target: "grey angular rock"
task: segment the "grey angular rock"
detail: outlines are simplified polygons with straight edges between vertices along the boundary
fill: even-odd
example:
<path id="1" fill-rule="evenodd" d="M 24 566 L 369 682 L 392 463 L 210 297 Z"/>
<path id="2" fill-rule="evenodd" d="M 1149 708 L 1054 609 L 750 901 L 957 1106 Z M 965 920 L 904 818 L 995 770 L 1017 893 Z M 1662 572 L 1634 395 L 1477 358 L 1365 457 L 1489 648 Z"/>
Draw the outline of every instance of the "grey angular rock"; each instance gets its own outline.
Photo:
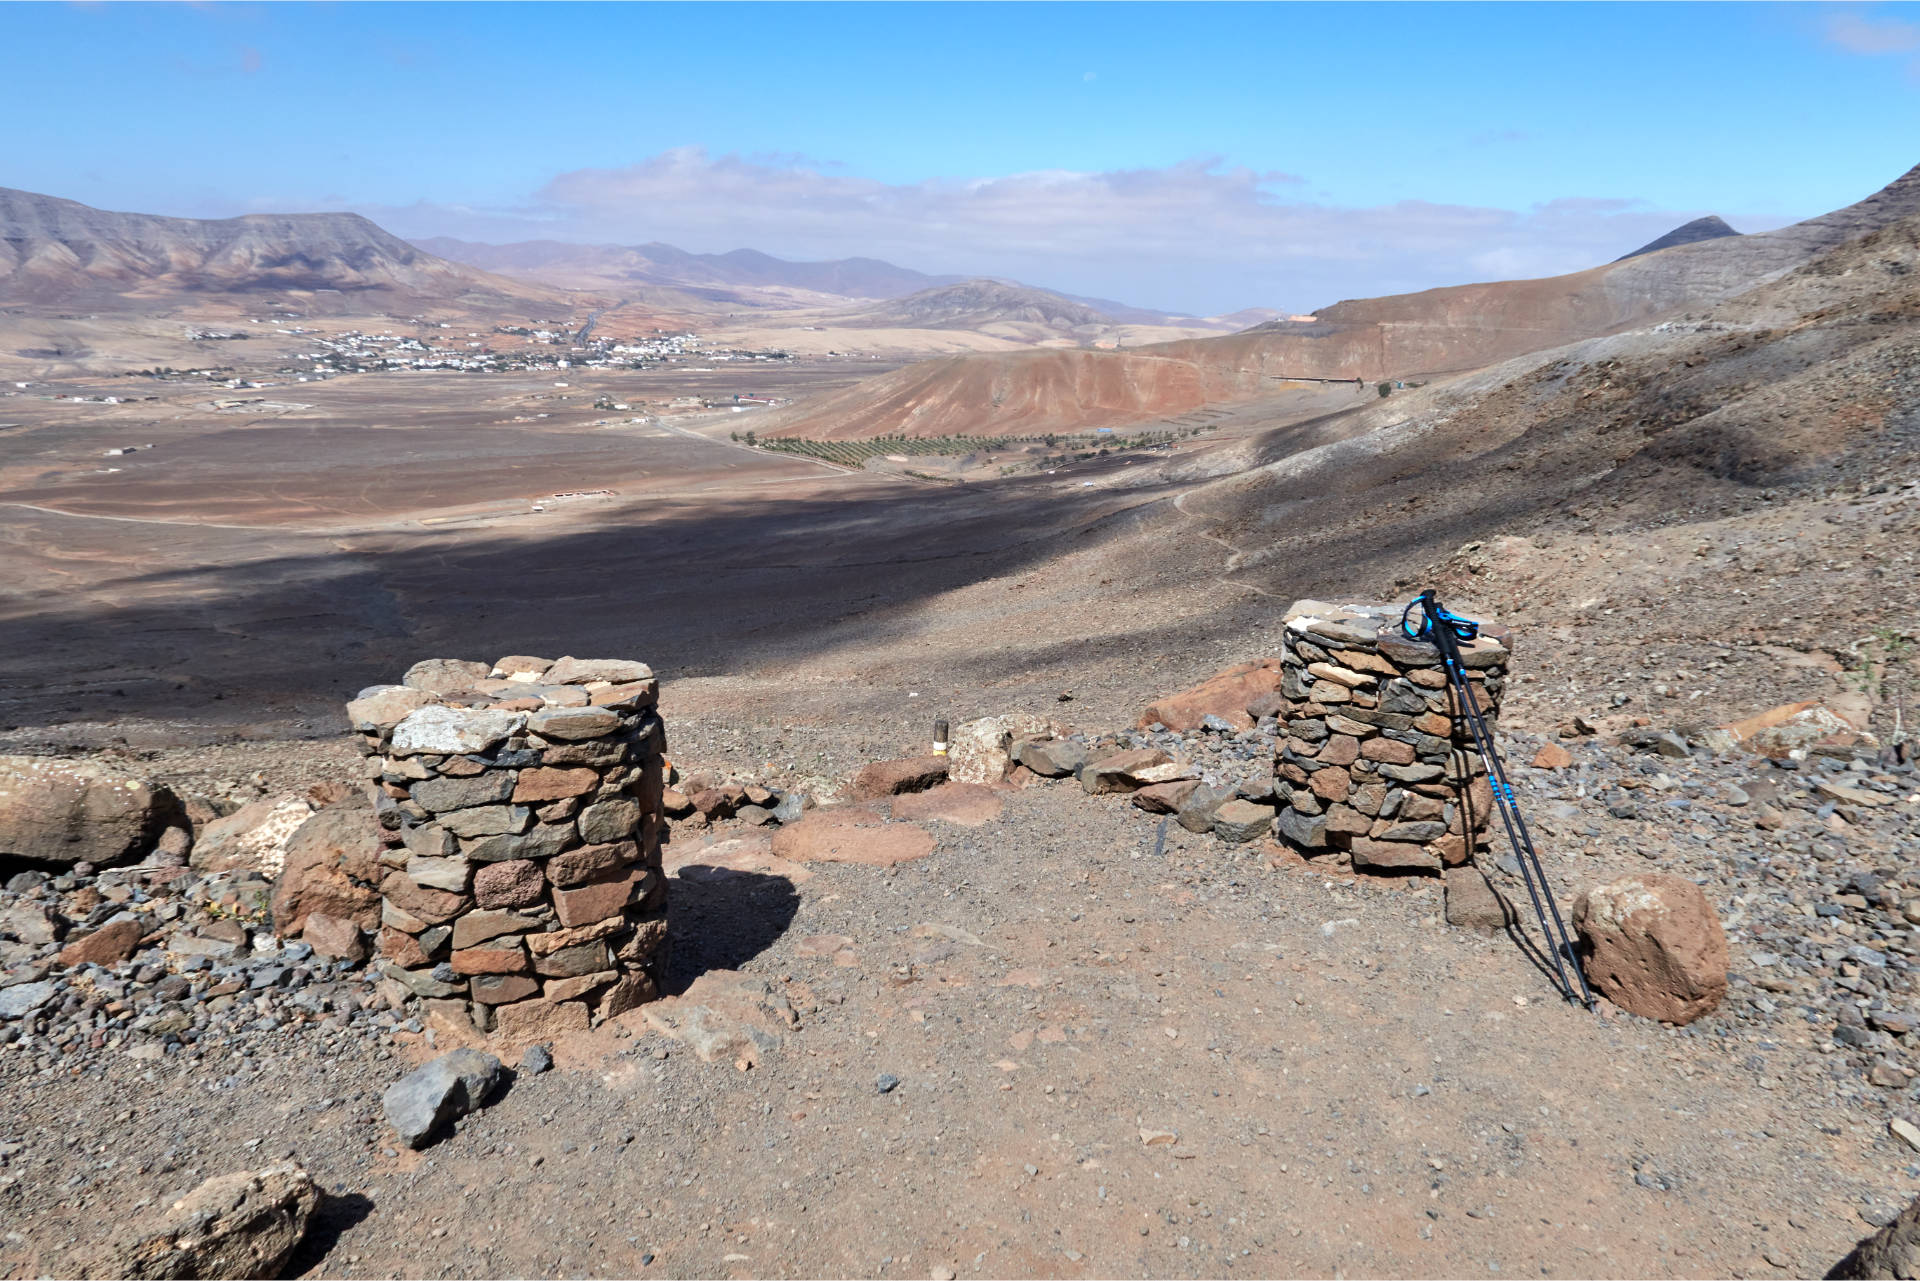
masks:
<path id="1" fill-rule="evenodd" d="M 456 836 L 468 838 L 504 834 L 516 834 L 526 831 L 532 821 L 532 810 L 525 806 L 491 805 L 451 811 L 438 816 L 439 824 Z"/>
<path id="2" fill-rule="evenodd" d="M 1446 772 L 1443 766 L 1435 764 L 1417 763 L 1410 765 L 1379 764 L 1376 771 L 1384 777 L 1400 782 L 1409 783 L 1427 782 L 1441 777 Z"/>
<path id="3" fill-rule="evenodd" d="M 1212 829 L 1215 815 L 1221 806 L 1233 798 L 1234 792 L 1229 788 L 1202 783 L 1187 798 L 1178 811 L 1176 821 L 1186 830 L 1204 834 Z"/>
<path id="4" fill-rule="evenodd" d="M 420 969 L 410 970 L 390 962 L 382 966 L 382 973 L 387 977 L 398 981 L 414 995 L 423 999 L 442 999 L 464 994 L 467 990 L 465 982 L 450 982 L 437 977 L 435 971 Z"/>
<path id="5" fill-rule="evenodd" d="M 516 1071 L 526 1075 L 538 1075 L 550 1070 L 553 1065 L 552 1057 L 548 1047 L 541 1044 L 532 1044 L 525 1048 Z"/>
<path id="6" fill-rule="evenodd" d="M 413 855 L 426 858 L 446 858 L 455 853 L 457 846 L 451 833 L 437 824 L 428 823 L 402 827 L 401 838 L 407 850 Z"/>
<path id="7" fill-rule="evenodd" d="M 1276 827 L 1277 833 L 1286 841 L 1297 847 L 1315 850 L 1323 849 L 1327 843 L 1327 829 L 1325 815 L 1306 815 L 1292 808 L 1279 811 Z"/>
<path id="8" fill-rule="evenodd" d="M 612 732 L 619 724 L 618 714 L 605 708 L 595 707 L 550 707 L 534 713 L 529 718 L 528 729 L 546 739 L 569 742 L 597 738 Z"/>
<path id="9" fill-rule="evenodd" d="M 544 859 L 580 843 L 574 824 L 570 821 L 536 825 L 523 833 L 490 835 L 463 841 L 460 849 L 464 856 L 476 862 L 494 862 L 516 859 Z"/>
<path id="10" fill-rule="evenodd" d="M 425 858 L 416 856 L 408 859 L 405 869 L 407 876 L 420 886 L 456 893 L 465 893 L 468 889 L 472 871 L 471 863 L 466 858 Z"/>
<path id="11" fill-rule="evenodd" d="M 1086 764 L 1087 752 L 1082 744 L 1066 739 L 1024 739 L 1014 745 L 1014 760 L 1042 777 L 1056 778 L 1076 774 Z"/>
<path id="12" fill-rule="evenodd" d="M 60 919 L 39 904 L 23 903 L 0 911 L 0 934 L 8 935 L 24 943 L 41 946 L 58 941 L 65 931 Z"/>
<path id="13" fill-rule="evenodd" d="M 1255 839 L 1266 832 L 1274 822 L 1274 810 L 1247 800 L 1235 799 L 1224 802 L 1215 813 L 1212 831 L 1220 839 L 1233 843 L 1242 843 Z"/>
<path id="14" fill-rule="evenodd" d="M 1308 617 L 1293 620 L 1288 623 L 1289 630 L 1297 634 L 1303 633 L 1321 642 L 1344 646 L 1373 646 L 1380 636 L 1380 631 L 1375 625 L 1363 619 L 1325 619 Z"/>
<path id="15" fill-rule="evenodd" d="M 637 803 L 627 798 L 613 797 L 596 803 L 583 810 L 576 821 L 580 836 L 587 844 L 603 844 L 632 838 L 641 816 Z"/>
<path id="16" fill-rule="evenodd" d="M 411 1072 L 388 1088 L 382 1097 L 383 1111 L 403 1142 L 416 1149 L 425 1146 L 435 1129 L 483 1105 L 500 1078 L 501 1063 L 495 1056 L 463 1047 L 449 1052 Z"/>
<path id="17" fill-rule="evenodd" d="M 410 798 L 431 811 L 441 812 L 497 803 L 508 799 L 514 791 L 515 777 L 511 771 L 494 770 L 468 777 L 439 777 L 416 782 L 409 789 Z"/>
<path id="18" fill-rule="evenodd" d="M 37 981 L 0 989 L 0 1019 L 18 1019 L 32 1012 L 52 998 L 55 992 L 55 984 L 51 981 Z"/>

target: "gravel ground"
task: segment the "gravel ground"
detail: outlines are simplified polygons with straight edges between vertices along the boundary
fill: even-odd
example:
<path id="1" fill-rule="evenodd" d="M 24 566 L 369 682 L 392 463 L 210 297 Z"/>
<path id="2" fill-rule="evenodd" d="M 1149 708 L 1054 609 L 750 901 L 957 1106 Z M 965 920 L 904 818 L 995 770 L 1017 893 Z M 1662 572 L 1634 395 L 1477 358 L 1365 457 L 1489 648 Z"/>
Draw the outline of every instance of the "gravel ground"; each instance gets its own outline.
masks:
<path id="1" fill-rule="evenodd" d="M 1002 820 L 973 830 L 936 823 L 937 852 L 893 870 L 814 864 L 805 880 L 707 871 L 683 835 L 673 892 L 677 988 L 722 964 L 772 982 L 800 1020 L 750 1071 L 700 1060 L 635 1016 L 556 1048 L 559 1071 L 521 1079 L 439 1145 L 417 1154 L 397 1147 L 377 1108 L 380 1090 L 433 1050 L 402 1020 L 373 1013 L 216 1032 L 187 1052 L 144 1061 L 114 1050 L 0 1051 L 13 1116 L 0 1136 L 8 1275 L 68 1271 L 117 1224 L 206 1178 L 293 1152 L 338 1199 L 300 1264 L 310 1275 L 1198 1275 L 1296 1273 L 1672 1275 L 1817 1274 L 1920 1188 L 1920 1165 L 1885 1129 L 1913 1093 L 1866 1083 L 1872 1062 L 1902 1056 L 1888 1013 L 1908 1008 L 1904 918 L 1837 898 L 1914 846 L 1916 806 L 1902 800 L 1836 832 L 1811 771 L 1645 756 L 1578 743 L 1568 772 L 1517 770 L 1563 895 L 1614 872 L 1655 865 L 1705 879 L 1735 938 L 1735 988 L 1723 1010 L 1683 1031 L 1566 1006 L 1511 941 L 1447 930 L 1434 883 L 1364 881 L 1199 836 L 1068 783 L 1010 794 Z M 1693 800 L 1680 822 L 1614 817 L 1606 806 L 1624 795 Z M 1802 875 L 1781 881 L 1763 870 L 1788 840 L 1815 847 Z M 1771 833 L 1744 817 L 1763 803 L 1791 818 Z M 1863 1026 L 1873 1045 L 1835 1043 L 1836 1029 Z M 1748 791 L 1745 807 L 1718 798 L 1729 781 Z M 762 838 L 722 827 L 712 839 Z"/>

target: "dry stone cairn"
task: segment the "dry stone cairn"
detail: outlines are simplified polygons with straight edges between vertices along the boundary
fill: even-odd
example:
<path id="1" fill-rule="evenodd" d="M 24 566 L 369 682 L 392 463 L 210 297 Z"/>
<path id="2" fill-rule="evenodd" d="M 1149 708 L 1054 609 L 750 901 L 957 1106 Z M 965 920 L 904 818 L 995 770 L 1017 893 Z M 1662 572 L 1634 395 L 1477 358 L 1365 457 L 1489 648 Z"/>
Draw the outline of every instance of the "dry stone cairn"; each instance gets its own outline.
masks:
<path id="1" fill-rule="evenodd" d="M 666 942 L 666 886 L 661 867 L 664 726 L 657 714 L 657 681 L 645 663 L 510 656 L 494 664 L 437 659 L 415 664 L 400 684 L 366 689 L 346 708 L 367 752 L 367 773 L 385 840 L 378 953 L 393 996 L 424 1001 L 429 1012 L 519 1041 L 587 1027 L 656 997 Z"/>
<path id="2" fill-rule="evenodd" d="M 1275 766 L 1278 836 L 1307 856 L 1348 856 L 1357 870 L 1387 873 L 1432 872 L 1467 862 L 1486 837 L 1493 809 L 1485 763 L 1457 718 L 1439 652 L 1432 644 L 1407 639 L 1399 627 L 1400 607 L 1384 605 L 1333 605 L 1300 600 L 1286 614 L 1281 692 L 1285 729 Z M 1491 729 L 1496 723 L 1507 676 L 1511 639 L 1506 628 L 1483 624 L 1478 641 L 1461 644 L 1462 664 Z"/>

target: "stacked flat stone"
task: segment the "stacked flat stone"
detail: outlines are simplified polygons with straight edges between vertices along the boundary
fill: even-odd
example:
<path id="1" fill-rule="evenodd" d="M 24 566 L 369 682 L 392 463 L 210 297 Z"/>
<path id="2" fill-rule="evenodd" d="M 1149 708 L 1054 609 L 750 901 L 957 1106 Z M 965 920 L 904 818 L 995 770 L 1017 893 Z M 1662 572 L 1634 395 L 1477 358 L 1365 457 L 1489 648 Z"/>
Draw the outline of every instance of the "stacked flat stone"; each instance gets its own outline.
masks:
<path id="1" fill-rule="evenodd" d="M 397 995 L 426 1002 L 428 1012 L 521 1040 L 590 1026 L 655 997 L 666 955 L 666 887 L 661 865 L 664 727 L 657 713 L 657 682 L 647 665 L 633 661 L 509 656 L 494 664 L 435 659 L 414 665 L 400 684 L 363 690 L 346 711 L 363 738 L 369 782 L 386 842 L 378 950 Z"/>
<path id="2" fill-rule="evenodd" d="M 1433 871 L 1467 862 L 1483 844 L 1493 814 L 1485 763 L 1456 711 L 1438 650 L 1428 642 L 1408 640 L 1399 628 L 1400 606 L 1332 605 L 1310 600 L 1296 602 L 1286 615 L 1281 694 L 1285 729 L 1276 759 L 1277 831 L 1282 840 L 1308 856 L 1345 854 L 1359 870 L 1386 872 Z M 1490 730 L 1496 727 L 1512 642 L 1507 628 L 1482 623 L 1479 640 L 1461 645 L 1462 664 Z"/>

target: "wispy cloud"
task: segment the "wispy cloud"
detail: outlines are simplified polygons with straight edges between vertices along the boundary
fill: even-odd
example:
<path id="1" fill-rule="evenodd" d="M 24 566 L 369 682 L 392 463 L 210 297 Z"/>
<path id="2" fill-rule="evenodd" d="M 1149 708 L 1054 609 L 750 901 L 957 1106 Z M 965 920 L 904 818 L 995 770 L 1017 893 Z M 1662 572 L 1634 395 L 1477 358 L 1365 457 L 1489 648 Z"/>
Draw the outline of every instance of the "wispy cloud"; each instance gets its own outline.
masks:
<path id="1" fill-rule="evenodd" d="M 1203 312 L 1260 304 L 1303 309 L 1351 297 L 1507 276 L 1557 274 L 1611 260 L 1706 210 L 1661 210 L 1628 198 L 1568 197 L 1518 210 L 1416 201 L 1349 207 L 1303 199 L 1301 177 L 1198 157 L 1167 166 L 1092 172 L 1064 170 L 894 183 L 838 172 L 792 157 L 715 156 L 698 147 L 681 146 L 621 167 L 581 169 L 558 175 L 523 205 L 498 210 L 423 204 L 363 211 L 408 235 L 448 234 L 476 240 L 552 239 L 630 244 L 659 239 L 702 252 L 749 246 L 789 258 L 882 257 L 927 271 L 1008 276 L 1051 287 Z"/>
<path id="2" fill-rule="evenodd" d="M 1831 16 L 1827 21 L 1825 34 L 1828 42 L 1848 52 L 1870 56 L 1899 54 L 1920 51 L 1920 25 L 1895 19 L 1880 19 L 1853 12 L 1843 12 Z"/>

